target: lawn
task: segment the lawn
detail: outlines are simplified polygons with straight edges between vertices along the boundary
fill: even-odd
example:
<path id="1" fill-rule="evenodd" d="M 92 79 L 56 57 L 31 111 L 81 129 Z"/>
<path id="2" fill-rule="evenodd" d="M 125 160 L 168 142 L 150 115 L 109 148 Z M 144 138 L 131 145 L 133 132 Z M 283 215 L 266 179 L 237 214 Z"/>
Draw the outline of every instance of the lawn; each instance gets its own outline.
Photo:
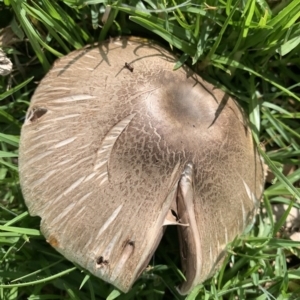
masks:
<path id="1" fill-rule="evenodd" d="M 300 141 L 300 1 L 230 0 L 187 1 L 141 0 L 124 1 L 94 0 L 29 1 L 13 0 L 0 0 L 0 46 L 8 57 L 0 56 L 0 77 L 0 261 L 0 300 L 19 299 L 145 299 L 149 300 L 170 299 L 258 299 L 300 299 L 300 240 L 292 240 L 288 237 L 299 230 L 298 225 L 285 230 L 285 221 L 291 210 L 298 210 L 300 206 L 299 170 Z M 30 216 L 23 200 L 18 177 L 18 146 L 21 127 L 33 92 L 56 59 L 86 45 L 121 35 L 132 35 L 156 40 L 178 56 L 178 61 L 173 68 L 179 68 L 185 63 L 207 80 L 227 92 L 241 104 L 249 118 L 254 139 L 269 169 L 261 210 L 251 231 L 228 246 L 228 255 L 220 271 L 213 277 L 194 289 L 189 296 L 181 296 L 175 288 L 182 280 L 176 233 L 173 229 L 168 229 L 150 264 L 128 294 L 123 294 L 112 286 L 67 261 L 47 243 L 39 230 L 39 218 Z M 284 204 L 287 210 L 282 216 L 274 217 L 274 205 Z M 11 73 L 9 62 L 8 58 L 12 63 Z"/>

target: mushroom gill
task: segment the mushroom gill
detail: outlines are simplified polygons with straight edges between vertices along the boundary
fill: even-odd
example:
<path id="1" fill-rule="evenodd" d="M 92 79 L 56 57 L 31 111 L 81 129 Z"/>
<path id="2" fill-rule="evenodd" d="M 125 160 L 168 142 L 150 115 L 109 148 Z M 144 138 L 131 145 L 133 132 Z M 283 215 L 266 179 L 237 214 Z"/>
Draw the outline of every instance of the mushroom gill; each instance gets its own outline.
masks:
<path id="1" fill-rule="evenodd" d="M 178 224 L 183 271 L 187 279 L 180 287 L 181 293 L 186 294 L 195 286 L 211 276 L 221 263 L 225 253 L 225 247 L 252 222 L 262 194 L 264 181 L 262 162 L 253 142 L 250 130 L 240 108 L 235 101 L 221 91 L 216 89 L 186 67 L 173 71 L 175 56 L 154 42 L 136 38 L 123 38 L 73 52 L 57 61 L 38 87 L 32 99 L 21 134 L 19 168 L 22 191 L 30 214 L 41 216 L 41 229 L 50 244 L 67 258 L 126 293 L 145 268 L 159 243 L 166 225 Z"/>

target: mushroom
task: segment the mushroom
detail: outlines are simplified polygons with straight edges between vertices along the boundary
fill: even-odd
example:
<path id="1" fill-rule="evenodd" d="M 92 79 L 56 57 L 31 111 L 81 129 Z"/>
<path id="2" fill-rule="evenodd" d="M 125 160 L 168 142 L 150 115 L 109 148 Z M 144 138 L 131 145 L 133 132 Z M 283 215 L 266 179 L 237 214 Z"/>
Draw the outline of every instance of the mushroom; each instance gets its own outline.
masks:
<path id="1" fill-rule="evenodd" d="M 251 132 L 239 105 L 230 97 L 203 80 L 186 66 L 173 72 L 176 56 L 154 42 L 137 38 L 122 38 L 73 52 L 57 61 L 35 91 L 21 133 L 19 166 L 22 191 L 30 214 L 41 216 L 41 230 L 50 244 L 68 259 L 78 264 L 93 274 L 127 292 L 148 264 L 162 237 L 165 226 L 172 225 L 178 226 L 183 272 L 186 278 L 179 289 L 182 294 L 187 294 L 197 285 L 213 275 L 221 263 L 226 253 L 226 245 L 251 224 L 257 211 L 264 184 L 263 163 L 253 142 Z"/>

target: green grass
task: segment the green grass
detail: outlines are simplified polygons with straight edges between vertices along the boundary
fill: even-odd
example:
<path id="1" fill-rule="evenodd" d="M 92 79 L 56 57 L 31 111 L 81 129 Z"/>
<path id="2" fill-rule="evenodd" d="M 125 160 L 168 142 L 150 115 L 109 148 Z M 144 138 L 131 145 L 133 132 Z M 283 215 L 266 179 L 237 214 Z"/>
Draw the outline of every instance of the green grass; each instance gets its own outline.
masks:
<path id="1" fill-rule="evenodd" d="M 230 0 L 187 1 L 141 0 L 124 1 L 94 0 L 31 1 L 9 0 L 0 0 L 0 44 L 14 64 L 13 73 L 0 79 L 0 213 L 0 299 L 148 299 L 204 299 L 300 299 L 300 243 L 280 237 L 280 229 L 288 212 L 279 220 L 273 220 L 271 206 L 275 203 L 283 203 L 300 208 L 299 178 L 300 136 L 300 1 Z M 259 215 L 255 226 L 249 234 L 237 240 L 228 249 L 228 257 L 221 270 L 214 277 L 198 287 L 187 297 L 179 296 L 175 287 L 182 280 L 174 230 L 169 230 L 147 269 L 128 294 L 122 294 L 112 286 L 94 277 L 67 261 L 47 244 L 39 231 L 39 219 L 28 216 L 19 186 L 17 161 L 20 130 L 30 98 L 39 81 L 49 69 L 55 59 L 86 45 L 113 36 L 130 34 L 151 38 L 161 42 L 178 54 L 177 69 L 185 62 L 206 79 L 228 92 L 240 102 L 249 116 L 255 141 L 266 148 L 266 152 L 261 151 L 269 167 L 276 176 L 272 182 L 267 184 L 262 203 L 266 213 Z M 288 164 L 295 166 L 294 172 L 286 177 L 281 173 L 283 166 Z M 3 29 L 9 25 L 14 37 L 3 40 Z M 109 14 L 102 23 L 105 11 Z"/>

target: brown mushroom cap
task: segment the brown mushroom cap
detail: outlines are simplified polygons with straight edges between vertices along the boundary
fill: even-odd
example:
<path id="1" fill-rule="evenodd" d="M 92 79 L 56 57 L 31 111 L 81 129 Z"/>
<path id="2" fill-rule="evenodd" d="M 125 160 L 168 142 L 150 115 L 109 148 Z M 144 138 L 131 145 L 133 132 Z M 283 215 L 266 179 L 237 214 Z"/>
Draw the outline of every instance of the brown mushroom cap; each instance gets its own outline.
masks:
<path id="1" fill-rule="evenodd" d="M 171 53 L 154 43 L 136 38 L 123 38 L 112 42 L 105 42 L 96 47 L 73 52 L 59 60 L 39 85 L 32 99 L 21 134 L 20 153 L 20 177 L 23 194 L 30 213 L 41 217 L 41 229 L 50 244 L 68 259 L 75 262 L 99 277 L 126 292 L 145 268 L 159 243 L 166 225 L 177 224 L 179 231 L 183 271 L 187 279 L 179 289 L 184 294 L 213 274 L 224 257 L 226 246 L 252 222 L 263 190 L 263 171 L 262 162 L 253 143 L 250 130 L 238 105 L 229 97 L 203 80 L 186 67 L 173 71 L 176 59 Z"/>

